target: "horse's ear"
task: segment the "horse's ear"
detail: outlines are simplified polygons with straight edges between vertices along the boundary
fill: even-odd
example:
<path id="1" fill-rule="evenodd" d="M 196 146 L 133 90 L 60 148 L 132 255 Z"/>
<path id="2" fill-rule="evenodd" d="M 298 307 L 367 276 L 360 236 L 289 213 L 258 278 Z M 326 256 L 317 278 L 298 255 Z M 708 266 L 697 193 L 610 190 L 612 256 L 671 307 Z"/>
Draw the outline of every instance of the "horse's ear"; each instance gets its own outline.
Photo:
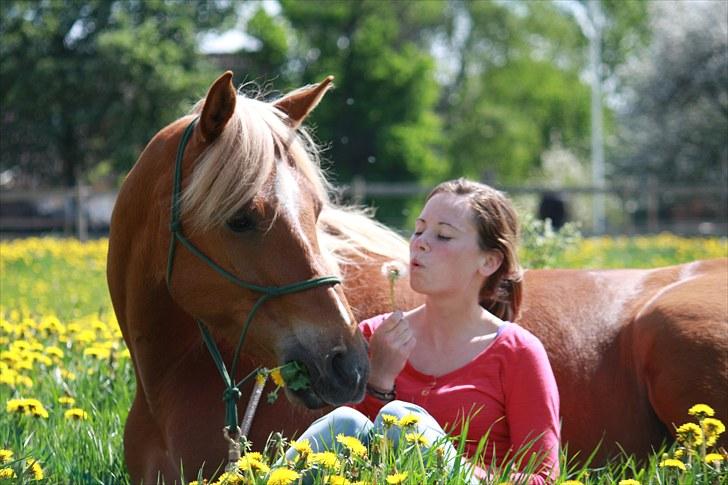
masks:
<path id="1" fill-rule="evenodd" d="M 318 104 L 326 92 L 330 87 L 334 77 L 329 75 L 318 84 L 304 87 L 296 90 L 288 94 L 274 103 L 274 106 L 287 114 L 291 122 L 293 128 L 297 128 L 309 114 Z"/>
<path id="2" fill-rule="evenodd" d="M 233 72 L 227 71 L 218 78 L 211 86 L 207 95 L 199 122 L 199 126 L 200 134 L 206 142 L 210 142 L 219 136 L 225 127 L 235 110 L 237 96 L 236 91 L 232 83 Z"/>

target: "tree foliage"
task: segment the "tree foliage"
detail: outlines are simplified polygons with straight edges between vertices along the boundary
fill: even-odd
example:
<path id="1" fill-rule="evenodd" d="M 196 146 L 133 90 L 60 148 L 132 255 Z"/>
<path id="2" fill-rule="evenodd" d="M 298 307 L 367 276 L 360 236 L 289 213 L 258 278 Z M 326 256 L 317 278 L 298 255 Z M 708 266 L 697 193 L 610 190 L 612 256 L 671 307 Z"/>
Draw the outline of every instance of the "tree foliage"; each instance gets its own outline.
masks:
<path id="1" fill-rule="evenodd" d="M 54 2 L 32 2 L 7 0 L 1 3 L 0 28 L 0 88 L 2 104 L 2 138 L 0 144 L 0 167 L 32 170 L 55 180 L 60 175 L 64 184 L 71 186 L 84 170 L 104 161 L 126 169 L 133 163 L 146 142 L 156 130 L 179 115 L 183 100 L 203 95 L 211 74 L 198 53 L 196 35 L 199 31 L 223 26 L 232 6 L 216 2 L 180 2 L 168 0 L 142 1 L 119 1 L 105 0 Z"/>
<path id="2" fill-rule="evenodd" d="M 9 0 L 1 3 L 0 38 L 2 125 L 0 169 L 18 167 L 53 177 L 61 173 L 66 184 L 101 162 L 126 171 L 150 136 L 161 126 L 180 115 L 222 69 L 212 69 L 198 50 L 198 33 L 232 26 L 241 12 L 247 12 L 243 28 L 253 41 L 235 55 L 246 68 L 236 73 L 236 82 L 256 81 L 265 90 L 272 86 L 281 92 L 334 75 L 336 87 L 310 118 L 319 140 L 329 148 L 324 157 L 336 162 L 332 173 L 341 183 L 361 174 L 370 180 L 435 182 L 449 176 L 489 177 L 495 183 L 510 183 L 537 176 L 542 153 L 555 137 L 579 158 L 587 159 L 589 143 L 589 90 L 583 79 L 586 41 L 573 17 L 555 2 L 509 2 L 462 0 L 434 0 L 407 2 L 309 0 L 280 0 L 275 14 L 261 2 L 146 0 L 88 0 L 32 2 Z M 609 77 L 643 38 L 644 0 L 601 0 L 607 20 L 604 41 L 605 77 Z"/>
<path id="3" fill-rule="evenodd" d="M 653 39 L 651 44 L 630 62 L 623 71 L 626 101 L 622 112 L 615 167 L 622 174 L 630 174 L 641 177 L 652 176 L 662 182 L 725 183 L 728 173 L 728 145 L 725 140 L 728 129 L 728 5 L 724 1 L 692 4 L 652 4 L 652 25 Z"/>
<path id="4" fill-rule="evenodd" d="M 304 2 L 284 0 L 281 4 L 284 23 L 273 18 L 261 8 L 249 19 L 247 31 L 260 41 L 261 47 L 240 54 L 261 79 L 276 78 L 275 85 L 289 88 L 320 81 L 327 74 L 335 75 L 336 88 L 316 110 L 311 120 L 318 128 L 317 135 L 330 148 L 325 156 L 336 163 L 335 176 L 344 181 L 365 173 L 369 180 L 416 180 L 423 169 L 436 170 L 443 165 L 441 157 L 441 132 L 438 118 L 434 110 L 438 95 L 438 86 L 434 78 L 435 61 L 422 44 L 427 32 L 438 25 L 444 2 L 384 2 L 373 0 L 350 2 L 310 1 Z M 267 63 L 266 56 L 278 59 L 276 63 Z"/>

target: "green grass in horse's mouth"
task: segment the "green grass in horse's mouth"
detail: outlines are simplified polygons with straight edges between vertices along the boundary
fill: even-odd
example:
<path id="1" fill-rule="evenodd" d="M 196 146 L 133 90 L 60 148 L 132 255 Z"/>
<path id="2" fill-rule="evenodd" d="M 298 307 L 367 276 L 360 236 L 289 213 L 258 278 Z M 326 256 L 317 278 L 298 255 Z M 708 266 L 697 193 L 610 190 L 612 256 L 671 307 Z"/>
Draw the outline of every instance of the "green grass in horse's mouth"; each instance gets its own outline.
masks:
<path id="1" fill-rule="evenodd" d="M 299 361 L 291 361 L 280 367 L 280 372 L 286 387 L 293 391 L 303 390 L 309 387 L 311 383 L 308 371 L 304 365 Z"/>

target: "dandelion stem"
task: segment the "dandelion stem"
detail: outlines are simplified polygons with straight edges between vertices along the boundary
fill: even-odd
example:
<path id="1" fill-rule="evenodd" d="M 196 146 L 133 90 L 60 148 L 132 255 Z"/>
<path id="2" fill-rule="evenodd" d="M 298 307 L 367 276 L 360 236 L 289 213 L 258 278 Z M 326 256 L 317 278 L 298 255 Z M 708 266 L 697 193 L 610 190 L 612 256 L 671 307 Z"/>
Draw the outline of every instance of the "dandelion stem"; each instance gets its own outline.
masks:
<path id="1" fill-rule="evenodd" d="M 395 293 L 395 283 L 396 279 L 392 277 L 390 277 L 390 300 L 392 311 L 393 313 L 397 310 L 396 306 Z"/>

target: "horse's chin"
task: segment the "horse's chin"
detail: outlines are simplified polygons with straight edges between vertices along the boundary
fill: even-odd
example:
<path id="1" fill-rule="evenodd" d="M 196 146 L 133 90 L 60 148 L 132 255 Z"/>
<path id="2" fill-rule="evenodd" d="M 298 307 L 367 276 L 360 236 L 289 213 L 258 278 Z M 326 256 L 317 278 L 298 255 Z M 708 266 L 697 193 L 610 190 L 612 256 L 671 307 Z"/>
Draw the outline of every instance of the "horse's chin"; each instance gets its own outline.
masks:
<path id="1" fill-rule="evenodd" d="M 330 405 L 320 397 L 312 388 L 309 387 L 304 389 L 293 391 L 287 388 L 285 389 L 286 397 L 292 402 L 299 403 L 309 409 L 318 409 Z"/>

